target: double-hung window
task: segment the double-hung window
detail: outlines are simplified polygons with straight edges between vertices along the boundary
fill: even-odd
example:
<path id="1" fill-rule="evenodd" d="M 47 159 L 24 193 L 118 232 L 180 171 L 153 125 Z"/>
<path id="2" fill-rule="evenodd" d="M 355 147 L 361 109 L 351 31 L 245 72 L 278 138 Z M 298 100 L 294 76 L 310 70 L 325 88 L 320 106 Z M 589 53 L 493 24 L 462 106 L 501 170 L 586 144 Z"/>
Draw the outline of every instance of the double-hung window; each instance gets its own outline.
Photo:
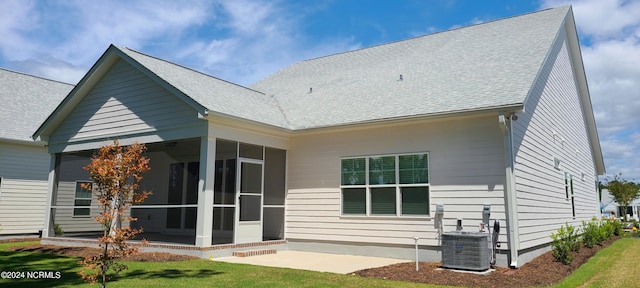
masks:
<path id="1" fill-rule="evenodd" d="M 427 153 L 388 155 L 341 158 L 342 214 L 347 215 L 379 216 L 429 216 L 429 185 L 428 157 Z"/>
<path id="2" fill-rule="evenodd" d="M 77 181 L 76 183 L 75 192 L 74 203 L 73 216 L 79 216 L 81 217 L 86 216 L 90 216 L 90 209 L 92 197 L 91 187 L 92 183 L 90 182 Z M 88 189 L 82 186 L 88 186 Z"/>

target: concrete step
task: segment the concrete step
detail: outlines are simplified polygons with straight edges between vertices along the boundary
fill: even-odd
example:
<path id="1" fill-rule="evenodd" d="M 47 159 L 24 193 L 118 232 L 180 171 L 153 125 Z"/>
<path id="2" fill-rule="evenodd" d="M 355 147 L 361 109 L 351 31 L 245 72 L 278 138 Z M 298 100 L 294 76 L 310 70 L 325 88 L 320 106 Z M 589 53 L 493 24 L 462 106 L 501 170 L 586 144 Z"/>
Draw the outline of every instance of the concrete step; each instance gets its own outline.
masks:
<path id="1" fill-rule="evenodd" d="M 238 257 L 246 257 L 271 254 L 276 254 L 278 250 L 274 249 L 262 249 L 260 250 L 256 250 L 238 251 L 234 251 L 231 255 Z"/>

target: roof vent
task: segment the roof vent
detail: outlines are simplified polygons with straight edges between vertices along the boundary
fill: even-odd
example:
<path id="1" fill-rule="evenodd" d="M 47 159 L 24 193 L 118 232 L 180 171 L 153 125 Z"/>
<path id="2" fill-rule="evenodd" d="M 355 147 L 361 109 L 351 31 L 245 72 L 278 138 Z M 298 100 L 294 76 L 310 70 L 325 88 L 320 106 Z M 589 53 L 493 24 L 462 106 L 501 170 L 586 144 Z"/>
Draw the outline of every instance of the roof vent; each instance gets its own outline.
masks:
<path id="1" fill-rule="evenodd" d="M 309 94 L 312 93 L 312 87 L 310 87 L 309 92 Z"/>

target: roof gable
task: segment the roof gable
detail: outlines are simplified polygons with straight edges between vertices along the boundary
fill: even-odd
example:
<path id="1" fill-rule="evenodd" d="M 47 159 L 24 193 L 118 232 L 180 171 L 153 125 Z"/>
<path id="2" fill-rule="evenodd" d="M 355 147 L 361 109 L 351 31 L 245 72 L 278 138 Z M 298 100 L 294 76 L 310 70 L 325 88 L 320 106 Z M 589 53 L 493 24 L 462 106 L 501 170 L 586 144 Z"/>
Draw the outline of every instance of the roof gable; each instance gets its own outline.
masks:
<path id="1" fill-rule="evenodd" d="M 275 101 L 261 92 L 210 76 L 170 62 L 146 55 L 136 51 L 120 47 L 120 51 L 164 81 L 201 105 L 210 113 L 225 115 L 284 128 L 288 127 L 286 120 Z"/>
<path id="2" fill-rule="evenodd" d="M 68 93 L 73 87 L 73 85 L 24 74 L 3 69 L 0 69 L 0 107 L 0 139 L 23 141 L 33 142 L 29 136 L 35 131 L 45 118 Z"/>
<path id="3" fill-rule="evenodd" d="M 258 122 L 280 127 L 287 127 L 286 122 L 282 113 L 278 108 L 274 100 L 261 93 L 169 62 L 128 49 L 111 45 L 78 84 L 33 134 L 34 139 L 40 138 L 46 140 L 91 90 L 119 59 L 125 61 L 192 107 L 202 118 L 210 113 L 225 115 Z"/>
<path id="4" fill-rule="evenodd" d="M 98 139 L 120 138 L 124 135 L 135 135 L 162 134 L 166 139 L 172 131 L 206 127 L 206 122 L 198 119 L 197 114 L 193 107 L 182 101 L 171 92 L 122 59 L 118 59 L 65 118 L 49 137 L 49 147 L 65 147 L 66 143 L 76 143 Z"/>

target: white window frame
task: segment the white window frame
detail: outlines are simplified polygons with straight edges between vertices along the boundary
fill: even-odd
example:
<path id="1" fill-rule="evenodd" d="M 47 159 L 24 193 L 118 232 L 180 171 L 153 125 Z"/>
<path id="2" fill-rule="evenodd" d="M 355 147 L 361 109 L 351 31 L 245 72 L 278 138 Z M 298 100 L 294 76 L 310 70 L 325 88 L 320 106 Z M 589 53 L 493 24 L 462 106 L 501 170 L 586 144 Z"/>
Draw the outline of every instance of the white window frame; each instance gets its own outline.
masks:
<path id="1" fill-rule="evenodd" d="M 431 185 L 430 152 L 413 152 L 412 153 L 386 154 L 342 157 L 340 159 L 340 217 L 360 217 L 383 218 L 387 217 L 396 218 L 431 218 L 431 212 L 430 208 L 431 204 Z M 400 184 L 399 156 L 416 155 L 422 154 L 427 155 L 427 183 L 405 184 Z M 369 159 L 379 157 L 388 157 L 392 155 L 395 159 L 395 184 L 384 184 L 374 185 L 370 184 L 369 177 L 370 172 L 369 167 Z M 422 215 L 412 214 L 402 214 L 402 187 L 427 187 L 427 202 L 428 200 L 427 214 Z M 371 213 L 372 204 L 371 199 L 371 188 L 395 188 L 396 202 L 396 211 L 395 215 L 391 214 L 375 214 Z M 349 159 L 358 159 L 365 158 L 365 185 L 342 185 L 342 160 Z M 351 188 L 356 188 L 365 189 L 365 214 L 343 214 L 344 207 L 343 190 Z"/>
<path id="2" fill-rule="evenodd" d="M 83 181 L 77 180 L 76 182 L 75 180 L 74 193 L 74 198 L 72 213 L 73 218 L 90 218 L 91 216 L 91 210 L 93 198 L 93 194 L 92 192 L 90 198 L 79 198 L 76 196 L 77 192 L 77 188 L 80 187 L 79 184 L 84 183 L 90 183 L 93 188 L 94 183 L 91 181 Z M 90 214 L 86 215 L 76 215 L 76 209 L 88 209 Z M 76 204 L 76 200 L 89 200 L 89 204 L 88 206 L 82 205 L 84 206 L 77 206 Z"/>

